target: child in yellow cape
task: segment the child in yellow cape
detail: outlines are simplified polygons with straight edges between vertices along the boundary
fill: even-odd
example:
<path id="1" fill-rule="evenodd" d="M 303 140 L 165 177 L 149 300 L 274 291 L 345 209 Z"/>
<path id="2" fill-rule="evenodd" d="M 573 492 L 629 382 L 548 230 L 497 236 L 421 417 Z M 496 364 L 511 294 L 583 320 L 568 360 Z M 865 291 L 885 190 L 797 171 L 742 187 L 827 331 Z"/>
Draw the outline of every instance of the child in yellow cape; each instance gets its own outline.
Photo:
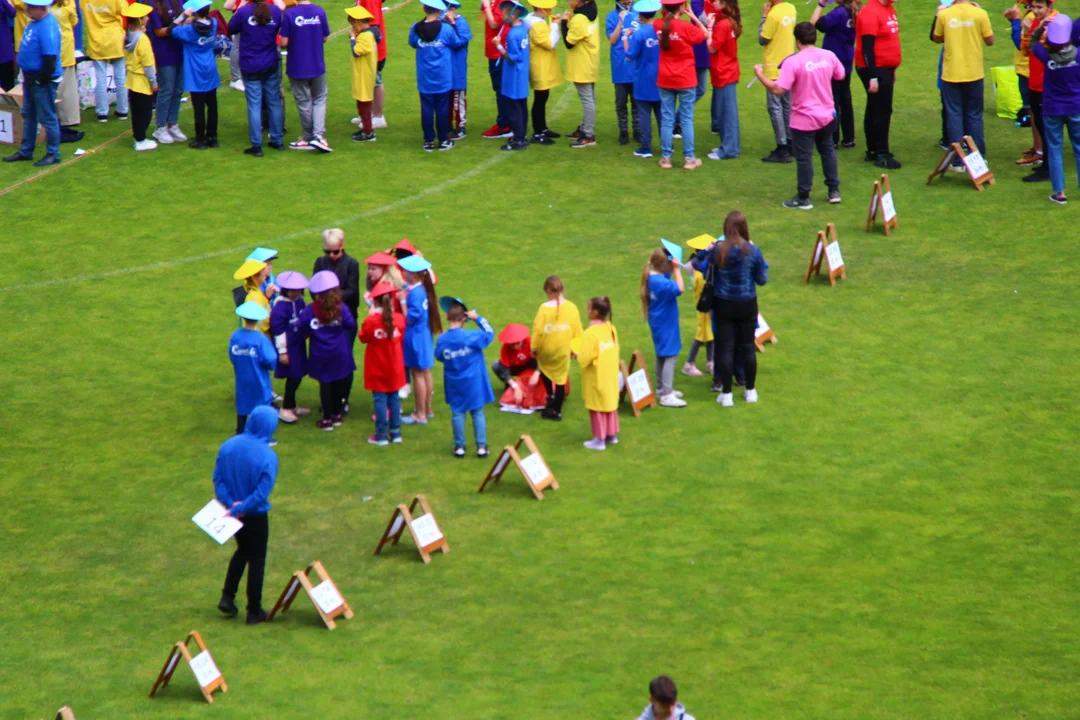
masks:
<path id="1" fill-rule="evenodd" d="M 579 311 L 575 305 L 564 298 L 564 285 L 558 276 L 552 275 L 545 280 L 544 288 L 549 300 L 540 306 L 533 324 L 531 340 L 532 347 L 540 372 L 529 380 L 531 387 L 542 381 L 548 394 L 548 404 L 541 415 L 544 419 L 560 421 L 562 406 L 568 390 L 568 379 L 571 354 L 571 340 L 582 337 L 582 331 Z"/>
<path id="2" fill-rule="evenodd" d="M 361 5 L 345 9 L 350 25 L 352 81 L 351 88 L 361 122 L 361 128 L 352 135 L 352 140 L 359 142 L 372 142 L 376 140 L 372 124 L 372 109 L 377 71 L 377 47 L 379 40 L 379 28 L 371 25 L 373 14 Z"/>
<path id="3" fill-rule="evenodd" d="M 587 449 L 604 451 L 608 444 L 618 444 L 619 423 L 617 410 L 619 401 L 620 351 L 617 332 L 611 322 L 611 303 L 608 297 L 594 297 L 588 302 L 587 315 L 590 322 L 580 341 L 580 349 L 576 340 L 573 344 L 582 373 L 582 393 L 586 407 L 589 411 L 593 438 L 583 444 Z"/>

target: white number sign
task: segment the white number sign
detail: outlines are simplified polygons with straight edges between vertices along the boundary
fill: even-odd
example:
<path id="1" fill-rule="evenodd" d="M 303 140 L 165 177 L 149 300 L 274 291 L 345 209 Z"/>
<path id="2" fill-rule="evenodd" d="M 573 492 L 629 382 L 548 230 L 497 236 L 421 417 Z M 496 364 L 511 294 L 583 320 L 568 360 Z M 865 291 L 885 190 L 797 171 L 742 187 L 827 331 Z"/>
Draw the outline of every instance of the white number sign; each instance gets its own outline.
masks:
<path id="1" fill-rule="evenodd" d="M 425 548 L 438 541 L 444 537 L 438 527 L 434 517 L 429 513 L 413 519 L 411 524 L 420 548 Z"/>
<path id="2" fill-rule="evenodd" d="M 813 261 L 813 266 L 819 266 L 821 257 L 823 247 L 823 243 L 819 241 L 815 247 L 815 251 Z"/>
<path id="3" fill-rule="evenodd" d="M 652 392 L 649 384 L 647 371 L 644 369 L 639 369 L 630 375 L 627 379 L 627 384 L 630 394 L 632 402 L 636 403 L 649 396 Z"/>
<path id="4" fill-rule="evenodd" d="M 493 472 L 493 476 L 498 476 L 502 473 L 510 459 L 510 455 L 507 451 L 503 451 Z"/>
<path id="5" fill-rule="evenodd" d="M 218 679 L 221 675 L 208 650 L 204 650 L 191 659 L 190 665 L 200 687 L 206 687 L 213 682 Z"/>
<path id="6" fill-rule="evenodd" d="M 844 266 L 844 263 L 838 241 L 834 241 L 826 247 L 826 256 L 830 271 L 835 271 Z"/>
<path id="7" fill-rule="evenodd" d="M 393 523 L 389 532 L 389 536 L 391 537 L 397 534 L 401 529 L 404 523 L 404 517 L 399 513 L 395 518 Z"/>
<path id="8" fill-rule="evenodd" d="M 881 196 L 881 206 L 885 223 L 896 217 L 896 213 L 892 196 L 890 191 Z"/>
<path id="9" fill-rule="evenodd" d="M 223 517 L 227 509 L 214 498 L 197 513 L 192 518 L 193 522 L 202 529 L 219 544 L 223 544 L 244 526 L 241 522 L 233 517 Z"/>
<path id="10" fill-rule="evenodd" d="M 0 111 L 0 143 L 9 144 L 14 144 L 14 118 L 12 112 Z"/>
<path id="11" fill-rule="evenodd" d="M 755 330 L 755 337 L 759 337 L 766 332 L 770 330 L 769 326 L 762 315 L 759 313 L 757 317 L 757 326 Z"/>
<path id="12" fill-rule="evenodd" d="M 550 473 L 541 456 L 537 453 L 532 453 L 521 461 L 521 466 L 531 484 L 538 485 L 548 478 Z"/>
<path id="13" fill-rule="evenodd" d="M 972 179 L 976 179 L 988 173 L 989 171 L 984 159 L 979 151 L 975 150 L 971 154 L 964 156 L 963 161 Z"/>
<path id="14" fill-rule="evenodd" d="M 323 613 L 331 613 L 343 604 L 343 600 L 334 585 L 330 580 L 325 580 L 313 588 L 311 594 L 312 598 Z"/>

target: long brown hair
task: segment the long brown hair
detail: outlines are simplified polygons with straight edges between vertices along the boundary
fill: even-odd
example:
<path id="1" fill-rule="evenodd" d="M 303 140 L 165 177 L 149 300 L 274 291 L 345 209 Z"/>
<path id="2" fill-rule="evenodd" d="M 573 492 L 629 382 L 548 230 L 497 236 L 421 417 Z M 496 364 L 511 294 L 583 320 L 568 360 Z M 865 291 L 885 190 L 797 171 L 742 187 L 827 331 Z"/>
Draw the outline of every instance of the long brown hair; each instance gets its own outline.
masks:
<path id="1" fill-rule="evenodd" d="M 663 248 L 657 248 L 651 254 L 648 262 L 644 267 L 641 278 L 640 293 L 641 304 L 644 318 L 648 320 L 650 294 L 648 287 L 648 282 L 651 271 L 655 271 L 665 275 L 669 274 L 674 270 L 671 261 L 666 252 Z"/>
<path id="2" fill-rule="evenodd" d="M 557 296 L 562 295 L 565 290 L 564 284 L 559 276 L 555 275 L 551 275 L 546 278 L 543 287 L 545 294 L 553 294 Z M 558 320 L 560 308 L 562 303 L 556 301 L 556 320 Z"/>
<path id="3" fill-rule="evenodd" d="M 732 248 L 737 247 L 744 257 L 751 252 L 750 237 L 747 219 L 741 211 L 731 211 L 725 219 L 723 228 L 725 239 L 717 246 L 715 260 L 716 266 L 725 267 L 728 256 Z"/>
<path id="4" fill-rule="evenodd" d="M 862 4 L 860 0 L 837 0 L 838 4 L 846 9 L 850 17 L 851 22 L 854 23 L 858 14 L 861 10 Z"/>
<path id="5" fill-rule="evenodd" d="M 273 19 L 271 9 L 265 0 L 255 0 L 255 7 L 253 15 L 257 23 L 264 26 L 270 23 Z"/>
<path id="6" fill-rule="evenodd" d="M 738 0 L 721 0 L 722 4 L 721 11 L 721 16 L 727 18 L 730 22 L 733 28 L 734 36 L 737 38 L 741 36 L 743 30 L 742 26 L 741 13 Z M 857 3 L 860 0 L 850 0 Z"/>
<path id="7" fill-rule="evenodd" d="M 434 286 L 431 276 L 430 271 L 424 271 L 421 275 L 423 286 L 426 294 L 428 306 L 428 323 L 430 332 L 434 336 L 441 334 L 443 332 L 443 328 L 440 315 L 438 311 L 438 301 L 435 293 Z"/>
<path id="8" fill-rule="evenodd" d="M 670 50 L 670 42 L 671 26 L 675 16 L 674 12 L 669 11 L 668 6 L 663 6 L 663 22 L 660 40 L 661 47 L 665 52 Z"/>
<path id="9" fill-rule="evenodd" d="M 392 293 L 387 293 L 380 296 L 380 307 L 383 317 L 385 329 L 389 340 L 393 340 L 394 329 L 392 299 Z"/>
<path id="10" fill-rule="evenodd" d="M 317 293 L 314 298 L 314 314 L 321 324 L 328 324 L 338 319 L 341 315 L 341 310 L 342 306 L 340 289 L 336 287 L 321 293 Z"/>

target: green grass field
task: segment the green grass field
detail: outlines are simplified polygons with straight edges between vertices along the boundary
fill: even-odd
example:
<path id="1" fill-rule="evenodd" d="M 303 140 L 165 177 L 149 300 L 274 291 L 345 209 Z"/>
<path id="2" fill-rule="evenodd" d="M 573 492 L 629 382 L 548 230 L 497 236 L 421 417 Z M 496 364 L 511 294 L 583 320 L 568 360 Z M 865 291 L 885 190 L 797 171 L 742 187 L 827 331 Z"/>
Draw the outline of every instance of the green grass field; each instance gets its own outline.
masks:
<path id="1" fill-rule="evenodd" d="M 0 197 L 0 313 L 4 342 L 0 413 L 0 580 L 0 719 L 36 719 L 70 703 L 79 718 L 632 718 L 642 710 L 650 677 L 668 672 L 693 715 L 708 718 L 989 719 L 1080 717 L 1077 497 L 1077 215 L 1047 202 L 1048 185 L 1024 185 L 1012 160 L 1031 142 L 1028 132 L 994 116 L 988 88 L 988 160 L 999 182 L 982 194 L 955 175 L 924 185 L 938 158 L 937 48 L 925 38 L 931 9 L 899 4 L 905 42 L 894 128 L 895 153 L 906 166 L 891 175 L 901 226 L 892 238 L 862 230 L 874 173 L 857 150 L 841 154 L 844 204 L 829 208 L 818 176 L 812 213 L 780 208 L 794 192 L 794 167 L 760 164 L 772 144 L 762 87 L 744 88 L 759 53 L 751 35 L 743 38 L 742 160 L 665 173 L 618 145 L 606 59 L 601 61 L 599 147 L 571 152 L 564 143 L 507 155 L 479 136 L 495 112 L 479 41 L 472 44 L 469 138 L 451 153 L 422 154 L 408 25 L 419 14 L 415 2 L 388 15 L 391 44 L 386 76 L 389 127 L 374 144 L 351 145 L 346 37 L 329 41 L 331 156 L 284 152 L 248 159 L 242 96 L 222 89 L 221 150 L 199 153 L 175 146 L 136 155 L 127 138 Z M 322 559 L 357 614 L 329 633 L 303 597 L 280 621 L 251 629 L 215 610 L 228 556 L 189 521 L 211 495 L 214 452 L 234 429 L 233 384 L 225 344 L 232 329 L 231 274 L 254 245 L 278 248 L 277 270 L 310 271 L 323 227 L 344 227 L 349 251 L 359 258 L 408 236 L 435 263 L 441 292 L 463 296 L 498 326 L 532 320 L 546 275 L 560 273 L 574 302 L 610 294 L 624 350 L 653 351 L 636 299 L 641 266 L 657 241 L 718 232 L 726 212 L 741 208 L 772 269 L 759 304 L 781 341 L 760 357 L 759 404 L 722 411 L 704 379 L 677 378 L 690 407 L 623 414 L 622 443 L 602 454 L 586 452 L 588 417 L 575 393 L 560 425 L 488 410 L 490 442 L 497 447 L 531 432 L 563 487 L 537 503 L 519 478 L 477 495 L 488 462 L 454 459 L 438 371 L 435 423 L 406 431 L 403 447 L 368 447 L 370 397 L 357 384 L 350 421 L 330 435 L 308 423 L 282 428 L 264 603 L 271 604 L 292 571 Z M 426 492 L 453 550 L 425 567 L 408 539 L 376 558 L 371 554 L 394 507 Z M 153 701 L 146 697 L 171 645 L 193 628 L 201 631 L 230 687 L 208 710 L 185 667 Z M 836 287 L 803 280 L 815 231 L 836 222 L 849 276 Z M 550 126 L 565 133 L 577 125 L 577 97 L 565 86 L 553 92 Z M 988 4 L 999 34 L 986 65 L 1011 65 L 1011 50 L 997 0 Z M 96 147 L 125 128 L 86 122 L 84 148 Z M 0 189 L 35 172 L 22 164 L 0 166 Z M 702 156 L 710 146 L 706 106 L 696 113 Z M 693 302 L 682 300 L 683 343 L 693 337 Z M 300 389 L 301 404 L 317 405 L 317 385 L 309 380 Z M 329 8 L 335 29 L 344 27 L 340 1 Z M 291 97 L 287 101 L 290 136 L 299 127 Z"/>

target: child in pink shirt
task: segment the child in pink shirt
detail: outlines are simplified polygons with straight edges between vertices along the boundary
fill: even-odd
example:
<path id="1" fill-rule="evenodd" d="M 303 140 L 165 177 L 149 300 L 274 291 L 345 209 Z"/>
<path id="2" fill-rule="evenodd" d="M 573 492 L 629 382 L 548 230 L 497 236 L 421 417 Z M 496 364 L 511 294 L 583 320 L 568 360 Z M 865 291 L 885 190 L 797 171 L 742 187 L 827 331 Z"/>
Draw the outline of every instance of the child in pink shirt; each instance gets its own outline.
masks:
<path id="1" fill-rule="evenodd" d="M 818 32 L 810 22 L 796 24 L 794 31 L 798 52 L 782 61 L 778 80 L 772 81 L 764 76 L 761 65 L 755 66 L 755 73 L 767 90 L 780 96 L 790 91 L 792 106 L 790 123 L 797 166 L 797 195 L 782 204 L 789 208 L 807 210 L 814 208 L 809 196 L 813 183 L 812 155 L 815 145 L 820 156 L 830 205 L 841 203 L 835 144 L 833 133 L 837 121 L 832 91 L 832 80 L 843 80 L 846 73 L 843 65 L 832 52 L 815 47 Z"/>

